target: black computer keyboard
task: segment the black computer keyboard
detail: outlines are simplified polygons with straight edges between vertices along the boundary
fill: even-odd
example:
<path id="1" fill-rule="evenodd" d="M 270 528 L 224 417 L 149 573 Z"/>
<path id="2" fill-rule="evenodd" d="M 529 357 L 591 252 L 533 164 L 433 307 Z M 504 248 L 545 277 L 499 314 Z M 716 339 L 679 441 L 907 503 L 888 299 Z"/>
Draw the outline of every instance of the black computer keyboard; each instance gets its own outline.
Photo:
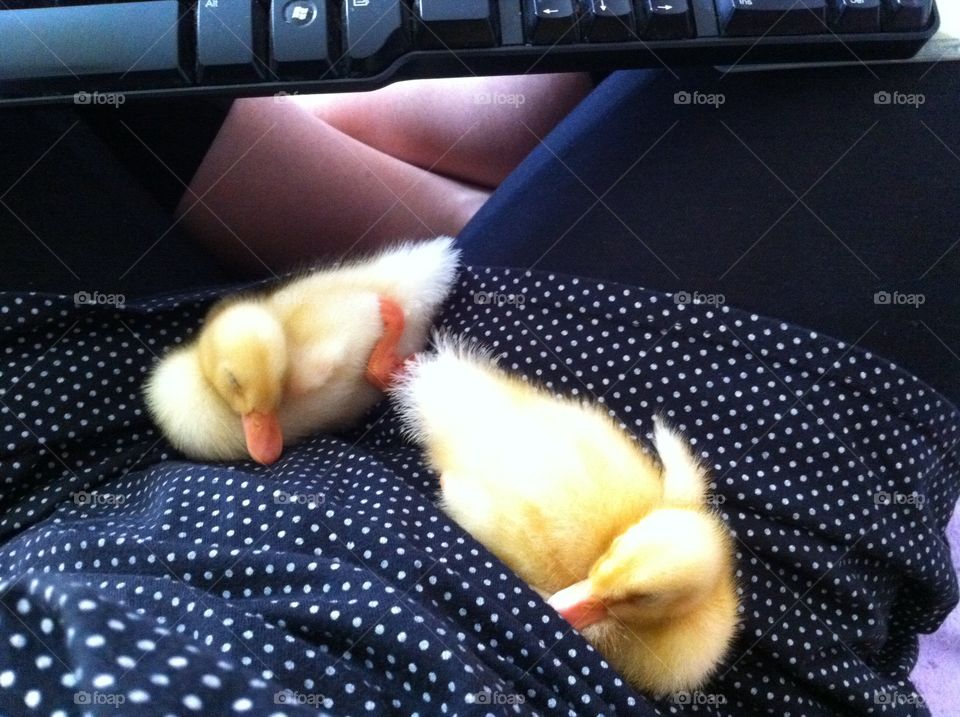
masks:
<path id="1" fill-rule="evenodd" d="M 940 24 L 934 0 L 252 0 L 148 0 L 92 4 L 59 0 L 0 0 L 0 104 L 64 101 L 107 104 L 131 96 L 206 93 L 243 95 L 371 89 L 399 79 L 681 65 L 843 61 L 853 62 L 912 57 Z"/>

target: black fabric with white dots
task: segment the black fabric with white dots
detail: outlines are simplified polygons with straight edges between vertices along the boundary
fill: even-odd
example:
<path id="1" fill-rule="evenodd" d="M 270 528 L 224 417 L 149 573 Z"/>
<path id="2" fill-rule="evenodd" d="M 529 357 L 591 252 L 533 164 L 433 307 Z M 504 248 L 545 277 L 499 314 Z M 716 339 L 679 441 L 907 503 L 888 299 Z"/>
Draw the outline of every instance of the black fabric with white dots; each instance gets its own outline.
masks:
<path id="1" fill-rule="evenodd" d="M 652 702 L 630 689 L 583 640 L 538 597 L 433 505 L 437 483 L 385 404 L 364 426 L 340 437 L 319 436 L 288 450 L 273 467 L 190 463 L 169 448 L 145 415 L 139 388 L 156 355 L 193 334 L 213 294 L 114 306 L 75 306 L 72 298 L 0 295 L 0 601 L 0 715 L 147 714 L 353 715 L 558 714 L 690 714 L 745 715 L 928 714 L 907 678 L 917 655 L 917 633 L 934 630 L 957 600 L 957 584 L 943 532 L 958 494 L 959 412 L 932 390 L 881 358 L 792 326 L 723 307 L 683 302 L 669 295 L 559 276 L 481 269 L 466 272 L 442 320 L 445 328 L 474 337 L 503 356 L 502 365 L 565 393 L 599 397 L 634 435 L 646 437 L 656 412 L 678 425 L 712 469 L 714 500 L 735 534 L 743 610 L 741 632 L 727 662 L 702 690 Z"/>

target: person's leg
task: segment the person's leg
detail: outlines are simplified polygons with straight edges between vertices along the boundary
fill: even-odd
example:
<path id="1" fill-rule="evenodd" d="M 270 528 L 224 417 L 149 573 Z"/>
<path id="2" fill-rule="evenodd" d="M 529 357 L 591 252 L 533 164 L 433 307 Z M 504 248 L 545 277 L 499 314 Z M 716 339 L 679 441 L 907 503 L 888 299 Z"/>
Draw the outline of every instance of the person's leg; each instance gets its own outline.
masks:
<path id="1" fill-rule="evenodd" d="M 952 133 L 960 84 L 954 66 L 948 63 L 930 70 L 920 65 L 876 67 L 877 80 L 862 66 L 821 70 L 721 75 L 714 71 L 689 72 L 676 79 L 667 71 L 618 73 L 593 92 L 500 187 L 458 238 L 467 263 L 535 268 L 640 285 L 653 289 L 721 296 L 728 304 L 802 324 L 887 356 L 960 401 L 960 249 L 955 228 L 960 225 L 959 148 Z M 923 94 L 922 106 L 875 104 L 874 93 L 897 91 L 902 96 Z"/>
<path id="2" fill-rule="evenodd" d="M 370 250 L 392 240 L 425 238 L 457 232 L 488 198 L 488 192 L 407 164 L 355 140 L 295 105 L 245 99 L 236 101 L 221 130 L 181 200 L 177 213 L 186 227 L 218 256 L 226 266 L 249 273 L 263 273 L 261 262 L 274 267 L 287 268 L 356 251 Z"/>
<path id="3" fill-rule="evenodd" d="M 587 74 L 557 74 L 496 77 L 477 77 L 400 82 L 373 93 L 356 93 L 294 97 L 290 100 L 309 108 L 315 115 L 359 141 L 413 165 L 452 177 L 473 185 L 494 189 L 538 143 L 537 138 L 546 134 L 592 90 L 592 81 Z"/>
<path id="4" fill-rule="evenodd" d="M 458 233 L 489 196 L 489 191 L 536 146 L 538 135 L 547 131 L 590 89 L 590 79 L 582 75 L 455 79 L 403 83 L 372 93 L 329 96 L 286 96 L 236 101 L 176 211 L 186 226 L 229 266 L 253 274 L 263 274 L 263 264 L 287 268 L 395 241 Z"/>

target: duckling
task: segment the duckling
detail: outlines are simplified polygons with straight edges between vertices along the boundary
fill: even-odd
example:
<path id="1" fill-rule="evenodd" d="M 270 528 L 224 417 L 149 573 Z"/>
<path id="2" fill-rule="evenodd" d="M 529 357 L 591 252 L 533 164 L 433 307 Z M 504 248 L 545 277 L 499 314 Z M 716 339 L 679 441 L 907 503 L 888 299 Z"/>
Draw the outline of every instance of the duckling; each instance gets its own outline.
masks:
<path id="1" fill-rule="evenodd" d="M 347 428 L 360 419 L 378 400 L 408 356 L 424 347 L 432 318 L 450 290 L 456 274 L 458 254 L 450 237 L 441 237 L 430 241 L 402 244 L 355 263 L 316 270 L 265 292 L 225 298 L 211 309 L 196 340 L 165 355 L 145 383 L 145 399 L 151 415 L 173 445 L 189 457 L 206 460 L 231 460 L 249 457 L 265 465 L 276 461 L 286 446 L 314 432 Z"/>
<path id="2" fill-rule="evenodd" d="M 716 516 L 701 510 L 674 507 L 656 509 L 615 539 L 606 552 L 596 561 L 585 578 L 553 594 L 547 602 L 601 651 L 631 684 L 658 697 L 698 688 L 716 669 L 728 651 L 738 624 L 738 600 L 733 574 L 733 549 L 728 531 Z"/>
<path id="3" fill-rule="evenodd" d="M 721 520 L 706 508 L 707 475 L 681 436 L 656 419 L 653 441 L 659 460 L 649 455 L 596 404 L 553 396 L 543 389 L 499 369 L 489 354 L 450 337 L 439 337 L 435 354 L 418 356 L 392 390 L 407 431 L 424 446 L 427 459 L 440 476 L 440 507 L 500 558 L 604 654 L 633 685 L 656 696 L 695 688 L 706 680 L 725 656 L 739 620 L 730 535 Z"/>

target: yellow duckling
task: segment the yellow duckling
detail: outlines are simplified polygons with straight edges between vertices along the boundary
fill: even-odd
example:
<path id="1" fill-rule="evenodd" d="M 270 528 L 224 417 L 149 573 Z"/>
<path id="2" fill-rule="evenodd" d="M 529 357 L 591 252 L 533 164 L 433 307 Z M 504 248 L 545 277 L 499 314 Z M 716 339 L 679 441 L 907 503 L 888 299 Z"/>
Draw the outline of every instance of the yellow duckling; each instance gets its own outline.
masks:
<path id="1" fill-rule="evenodd" d="M 429 462 L 440 475 L 442 508 L 543 596 L 635 686 L 657 696 L 698 687 L 712 674 L 726 653 L 739 621 L 731 539 L 722 521 L 705 507 L 706 475 L 682 437 L 657 420 L 654 435 L 659 462 L 644 452 L 600 407 L 586 402 L 559 398 L 497 368 L 489 356 L 457 340 L 441 338 L 435 355 L 419 355 L 393 389 L 409 431 L 425 448 Z"/>
<path id="2" fill-rule="evenodd" d="M 145 385 L 145 397 L 151 415 L 172 444 L 186 455 L 198 459 L 229 460 L 250 457 L 266 465 L 278 459 L 284 447 L 312 433 L 345 428 L 356 422 L 377 402 L 406 357 L 423 348 L 434 314 L 449 292 L 456 274 L 458 253 L 451 238 L 443 237 L 431 241 L 403 244 L 354 263 L 317 270 L 263 293 L 226 298 L 211 309 L 196 340 L 169 353 L 160 361 Z"/>

